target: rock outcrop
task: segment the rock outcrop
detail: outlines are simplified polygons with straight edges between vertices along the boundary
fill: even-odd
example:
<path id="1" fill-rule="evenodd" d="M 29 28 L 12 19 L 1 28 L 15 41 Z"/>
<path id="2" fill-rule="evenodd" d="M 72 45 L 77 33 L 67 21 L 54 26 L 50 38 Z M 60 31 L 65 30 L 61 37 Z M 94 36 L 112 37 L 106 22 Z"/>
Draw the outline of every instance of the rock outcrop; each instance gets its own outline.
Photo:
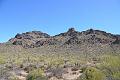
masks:
<path id="1" fill-rule="evenodd" d="M 95 44 L 100 45 L 98 44 L 103 45 L 109 44 L 108 45 L 114 44 L 118 44 L 119 46 L 120 42 L 120 35 L 115 35 L 108 33 L 107 33 L 103 31 L 90 29 L 85 31 L 79 32 L 74 29 L 75 28 L 70 28 L 67 32 L 58 34 L 59 35 L 51 36 L 46 33 L 44 33 L 39 31 L 25 32 L 27 33 L 18 34 L 13 38 L 8 41 L 10 42 L 14 45 L 20 45 L 24 47 L 25 48 L 31 48 L 43 46 L 48 45 L 59 45 L 57 46 L 66 45 L 80 45 L 78 46 L 84 45 Z"/>

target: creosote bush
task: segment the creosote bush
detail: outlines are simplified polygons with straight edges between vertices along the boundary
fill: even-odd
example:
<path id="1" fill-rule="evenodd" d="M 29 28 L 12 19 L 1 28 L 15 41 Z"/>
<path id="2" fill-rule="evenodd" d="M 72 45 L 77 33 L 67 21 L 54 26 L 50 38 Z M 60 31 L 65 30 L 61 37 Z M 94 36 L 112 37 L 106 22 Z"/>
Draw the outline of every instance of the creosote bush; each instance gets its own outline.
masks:
<path id="1" fill-rule="evenodd" d="M 21 80 L 19 79 L 14 75 L 11 76 L 7 79 L 12 80 Z"/>
<path id="2" fill-rule="evenodd" d="M 99 70 L 93 67 L 87 67 L 85 71 L 82 76 L 79 76 L 81 77 L 77 80 L 105 80 L 105 74 Z"/>
<path id="3" fill-rule="evenodd" d="M 29 73 L 27 77 L 27 80 L 47 80 L 47 79 L 44 75 L 44 70 L 40 69 L 36 69 L 30 72 Z"/>
<path id="4" fill-rule="evenodd" d="M 0 55 L 0 64 L 4 64 L 6 62 L 5 57 L 5 56 Z"/>
<path id="5" fill-rule="evenodd" d="M 104 71 L 104 72 L 106 75 L 107 76 L 109 77 L 107 78 L 112 77 L 113 80 L 119 80 L 120 78 L 120 56 L 118 55 L 119 56 L 110 55 L 106 55 L 102 57 L 101 60 L 101 64 L 97 66 L 100 70 Z"/>

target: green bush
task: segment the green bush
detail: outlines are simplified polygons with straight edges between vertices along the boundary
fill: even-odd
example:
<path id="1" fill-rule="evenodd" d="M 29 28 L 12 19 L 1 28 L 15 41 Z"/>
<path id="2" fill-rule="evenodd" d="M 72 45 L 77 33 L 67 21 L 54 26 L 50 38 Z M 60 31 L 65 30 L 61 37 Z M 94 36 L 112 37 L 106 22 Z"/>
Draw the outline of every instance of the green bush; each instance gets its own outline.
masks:
<path id="1" fill-rule="evenodd" d="M 99 66 L 100 69 L 103 70 L 106 75 L 107 76 L 111 77 L 116 80 L 119 79 L 120 79 L 120 56 L 119 56 L 105 55 L 107 56 L 103 56 L 101 60 L 101 64 Z"/>
<path id="2" fill-rule="evenodd" d="M 5 62 L 5 57 L 1 55 L 0 56 L 0 64 L 4 64 Z"/>
<path id="3" fill-rule="evenodd" d="M 7 78 L 10 80 L 20 80 L 15 76 L 17 75 L 11 75 L 11 76 Z"/>
<path id="4" fill-rule="evenodd" d="M 44 75 L 44 71 L 41 69 L 37 69 L 32 71 L 28 74 L 27 79 L 28 80 L 47 80 L 47 79 Z"/>
<path id="5" fill-rule="evenodd" d="M 86 68 L 85 72 L 83 74 L 80 78 L 80 79 L 77 80 L 105 80 L 105 74 L 104 74 L 99 70 L 93 67 L 89 67 L 87 68 Z"/>
<path id="6" fill-rule="evenodd" d="M 120 79 L 120 72 L 117 72 L 113 74 L 113 79 L 118 80 Z"/>

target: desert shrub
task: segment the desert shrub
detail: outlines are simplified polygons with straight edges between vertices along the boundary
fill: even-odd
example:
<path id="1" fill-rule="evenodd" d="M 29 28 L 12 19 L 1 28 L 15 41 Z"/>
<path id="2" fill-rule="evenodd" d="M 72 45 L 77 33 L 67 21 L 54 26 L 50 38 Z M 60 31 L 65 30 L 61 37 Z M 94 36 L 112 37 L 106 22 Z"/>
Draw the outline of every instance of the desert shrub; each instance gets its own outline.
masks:
<path id="1" fill-rule="evenodd" d="M 52 67 L 56 67 L 63 66 L 64 62 L 62 59 L 54 59 L 50 61 L 51 68 Z"/>
<path id="2" fill-rule="evenodd" d="M 106 55 L 107 56 L 103 56 L 101 59 L 101 63 L 98 67 L 103 71 L 105 71 L 103 72 L 107 75 L 105 76 L 112 77 L 113 80 L 115 80 L 120 79 L 120 59 L 119 61 L 120 57 L 120 56 Z"/>
<path id="3" fill-rule="evenodd" d="M 114 68 L 114 69 L 118 68 L 116 69 L 120 68 L 120 59 L 119 61 L 120 57 L 118 56 L 109 56 L 111 55 L 103 57 L 102 61 L 104 62 L 102 62 L 103 66 L 105 66 L 109 68 Z"/>
<path id="4" fill-rule="evenodd" d="M 19 80 L 16 75 L 10 75 L 12 76 L 8 77 L 8 80 Z"/>
<path id="5" fill-rule="evenodd" d="M 0 66 L 0 77 L 6 76 L 7 75 L 7 71 L 10 70 L 4 67 L 5 66 Z"/>
<path id="6" fill-rule="evenodd" d="M 35 65 L 30 65 L 28 66 L 27 66 L 23 69 L 28 72 L 35 70 L 36 69 L 37 69 Z"/>
<path id="7" fill-rule="evenodd" d="M 104 73 L 99 70 L 93 67 L 89 67 L 87 68 L 86 68 L 85 72 L 83 74 L 78 80 L 105 80 L 105 74 L 102 74 Z"/>
<path id="8" fill-rule="evenodd" d="M 0 55 L 0 64 L 4 64 L 6 61 L 4 56 Z"/>
<path id="9" fill-rule="evenodd" d="M 28 74 L 27 79 L 28 80 L 47 80 L 47 79 L 44 75 L 44 71 L 41 69 L 37 69 L 32 71 Z"/>
<path id="10" fill-rule="evenodd" d="M 116 72 L 112 75 L 113 79 L 118 80 L 120 79 L 120 72 Z"/>
<path id="11" fill-rule="evenodd" d="M 20 66 L 22 63 L 23 65 L 23 60 L 19 58 L 14 60 L 14 64 Z"/>

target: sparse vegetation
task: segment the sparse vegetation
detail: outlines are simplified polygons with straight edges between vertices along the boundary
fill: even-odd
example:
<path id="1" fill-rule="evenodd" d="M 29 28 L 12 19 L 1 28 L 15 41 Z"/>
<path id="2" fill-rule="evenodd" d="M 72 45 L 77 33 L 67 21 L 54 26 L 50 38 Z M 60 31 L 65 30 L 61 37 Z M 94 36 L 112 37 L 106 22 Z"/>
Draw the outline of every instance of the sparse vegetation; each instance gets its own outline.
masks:
<path id="1" fill-rule="evenodd" d="M 18 79 L 16 75 L 13 75 L 7 78 L 10 80 L 21 80 L 19 79 Z"/>
<path id="2" fill-rule="evenodd" d="M 5 58 L 6 57 L 0 54 L 0 64 L 4 64 L 6 60 Z"/>
<path id="3" fill-rule="evenodd" d="M 103 71 L 105 72 L 103 73 L 107 74 L 105 75 L 109 77 L 107 78 L 112 77 L 113 80 L 119 80 L 120 78 L 120 59 L 119 61 L 120 57 L 118 54 L 117 56 L 111 55 L 104 55 L 106 56 L 101 57 L 101 65 L 100 63 L 99 68 Z"/>
<path id="4" fill-rule="evenodd" d="M 81 76 L 81 79 L 79 80 L 105 80 L 105 74 L 101 71 L 97 69 L 94 67 L 89 67 L 87 68 L 86 68 L 85 72 L 82 74 L 85 76 Z"/>
<path id="5" fill-rule="evenodd" d="M 108 44 L 108 42 L 112 42 L 114 41 L 112 37 L 114 36 L 114 35 L 99 31 L 89 30 L 85 32 L 82 34 L 72 29 L 72 32 L 70 29 L 68 32 L 54 36 L 54 40 L 53 38 L 52 40 L 50 36 L 46 35 L 42 42 L 39 42 L 39 46 L 36 47 L 36 43 L 34 46 L 29 43 L 33 42 L 31 41 L 32 37 L 28 36 L 26 36 L 27 33 L 19 35 L 16 36 L 17 40 L 21 39 L 21 43 L 22 41 L 21 37 L 25 38 L 23 42 L 26 44 L 25 42 L 27 41 L 27 45 L 24 47 L 20 45 L 13 45 L 13 44 L 9 42 L 5 44 L 1 44 L 0 47 L 0 79 L 3 80 L 5 79 L 10 80 L 19 80 L 19 78 L 23 78 L 29 80 L 48 80 L 52 79 L 57 80 L 61 79 L 66 80 L 77 80 L 119 80 L 120 78 L 120 51 L 120 47 L 118 43 L 118 45 L 110 43 L 113 45 Z M 34 36 L 36 33 L 35 31 L 33 36 L 33 32 L 28 33 L 35 38 L 40 38 L 41 41 L 41 32 L 36 36 Z M 73 34 L 77 35 L 79 36 L 74 36 Z M 43 34 L 42 34 L 43 37 L 45 35 Z M 43 41 L 47 39 L 47 41 Z M 94 39 L 95 41 L 92 40 Z"/>
<path id="6" fill-rule="evenodd" d="M 27 79 L 28 80 L 47 80 L 47 79 L 44 74 L 45 74 L 43 70 L 41 69 L 37 69 L 32 71 L 28 74 Z"/>

